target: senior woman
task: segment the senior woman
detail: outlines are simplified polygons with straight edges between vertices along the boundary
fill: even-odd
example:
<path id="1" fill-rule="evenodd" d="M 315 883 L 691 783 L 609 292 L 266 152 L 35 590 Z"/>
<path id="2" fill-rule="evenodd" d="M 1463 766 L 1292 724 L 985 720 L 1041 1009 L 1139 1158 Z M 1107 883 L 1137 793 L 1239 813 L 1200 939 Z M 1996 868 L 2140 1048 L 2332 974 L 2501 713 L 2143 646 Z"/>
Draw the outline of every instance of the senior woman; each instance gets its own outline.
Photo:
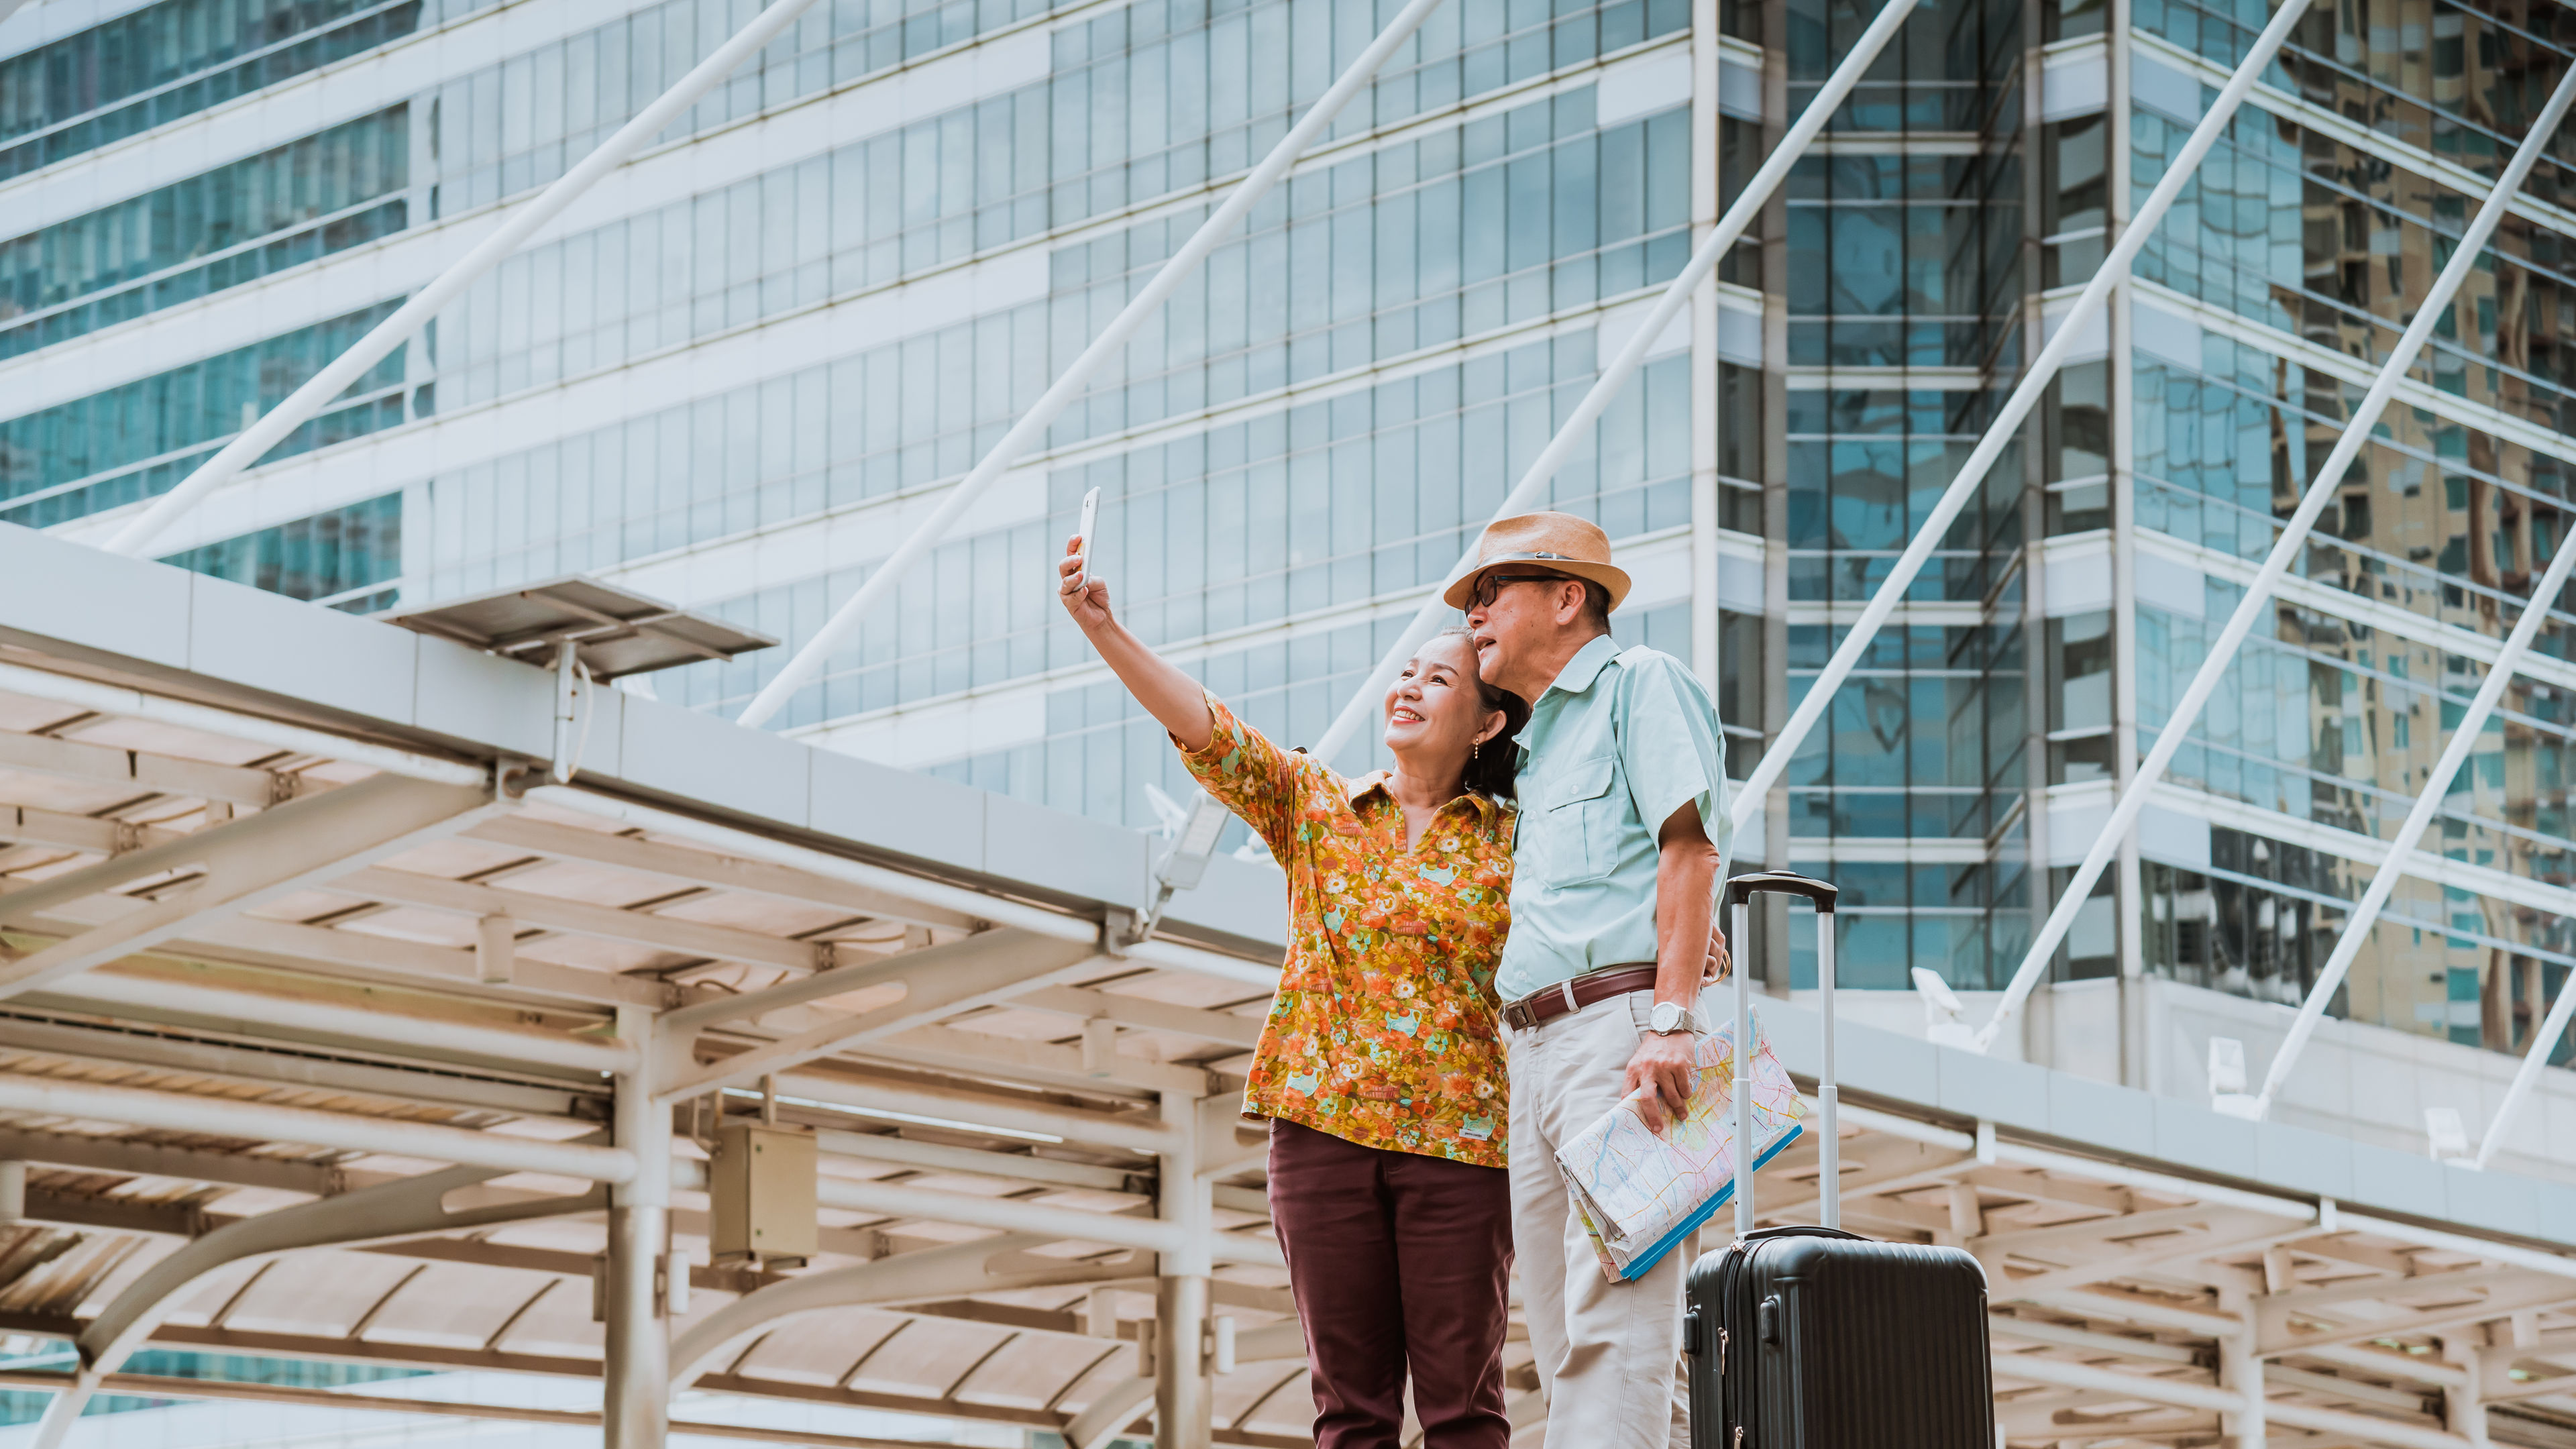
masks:
<path id="1" fill-rule="evenodd" d="M 1501 1364 L 1512 1248 L 1505 1133 L 1508 1093 L 1492 978 L 1508 924 L 1513 734 L 1528 715 L 1523 700 L 1481 682 L 1472 640 L 1462 628 L 1428 640 L 1388 691 L 1382 708 L 1394 769 L 1348 779 L 1302 751 L 1284 751 L 1116 622 L 1105 581 L 1083 576 L 1076 537 L 1059 567 L 1063 604 L 1131 694 L 1170 732 L 1195 778 L 1259 834 L 1288 873 L 1290 916 L 1288 959 L 1247 1080 L 1244 1115 L 1271 1122 L 1267 1190 L 1307 1343 L 1318 1449 L 1393 1449 L 1401 1440 L 1406 1372 L 1428 1449 L 1506 1449 L 1510 1437 Z"/>

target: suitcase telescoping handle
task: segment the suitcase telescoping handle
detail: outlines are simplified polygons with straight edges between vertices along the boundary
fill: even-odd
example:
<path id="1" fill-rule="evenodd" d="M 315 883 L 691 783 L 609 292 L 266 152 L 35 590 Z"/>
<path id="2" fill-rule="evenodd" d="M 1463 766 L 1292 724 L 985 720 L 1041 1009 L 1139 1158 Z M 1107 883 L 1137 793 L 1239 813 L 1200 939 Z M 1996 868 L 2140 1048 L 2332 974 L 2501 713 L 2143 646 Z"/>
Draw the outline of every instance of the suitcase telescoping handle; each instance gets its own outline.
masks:
<path id="1" fill-rule="evenodd" d="M 1755 1230 L 1754 1190 L 1750 1163 L 1754 1129 L 1751 1084 L 1753 1042 L 1749 970 L 1743 958 L 1748 936 L 1750 898 L 1758 894 L 1784 894 L 1806 897 L 1818 912 L 1818 976 L 1821 1000 L 1822 1056 L 1819 1076 L 1820 1138 L 1819 1200 L 1821 1225 L 1839 1230 L 1838 1093 L 1836 1083 L 1834 1030 L 1835 930 L 1832 919 L 1838 889 L 1830 883 L 1788 871 L 1770 871 L 1733 876 L 1725 882 L 1735 963 L 1732 971 L 1737 1029 L 1732 1088 L 1736 1112 L 1736 1139 L 1739 1146 L 1735 1204 L 1737 1237 L 1749 1237 Z"/>

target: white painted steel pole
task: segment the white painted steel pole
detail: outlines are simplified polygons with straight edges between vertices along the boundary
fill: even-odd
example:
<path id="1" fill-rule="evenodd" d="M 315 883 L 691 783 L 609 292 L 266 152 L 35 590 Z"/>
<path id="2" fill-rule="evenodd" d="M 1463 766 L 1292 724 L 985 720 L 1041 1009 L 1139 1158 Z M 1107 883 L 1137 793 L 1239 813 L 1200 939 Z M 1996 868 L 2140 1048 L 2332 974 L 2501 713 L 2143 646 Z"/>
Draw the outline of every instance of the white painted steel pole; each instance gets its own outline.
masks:
<path id="1" fill-rule="evenodd" d="M 1744 955 L 1749 939 L 1749 901 L 1740 899 L 1733 904 L 1730 921 L 1735 955 L 1731 968 L 1735 1011 L 1735 1048 L 1731 1086 L 1735 1116 L 1735 1232 L 1740 1241 L 1756 1230 L 1754 1174 L 1751 1168 L 1754 1119 L 1752 1094 L 1750 964 Z"/>
<path id="2" fill-rule="evenodd" d="M 1442 1 L 1411 0 L 1174 255 L 909 536 L 879 564 L 862 585 L 760 691 L 737 719 L 746 726 L 762 725 L 819 672 L 831 655 L 1017 459 L 1027 452 L 1145 320 L 1234 228 Z"/>
<path id="3" fill-rule="evenodd" d="M 236 477 L 328 404 L 557 215 L 666 129 L 680 114 L 793 23 L 814 0 L 775 0 L 744 28 L 534 199 L 512 210 L 499 227 L 383 321 L 111 537 L 104 548 L 115 553 L 137 555 L 207 493 Z"/>
<path id="4" fill-rule="evenodd" d="M 2249 1111 L 2256 1120 L 2262 1119 L 2316 1028 L 2407 865 L 2415 845 L 2438 812 L 2441 803 L 2548 616 L 2550 602 L 2563 591 L 2576 558 L 2576 540 L 2561 542 L 2522 614 L 2434 766 L 2342 932 L 2326 964 L 2306 996 L 2286 1040 L 2274 1056 Z M 2576 95 L 2576 69 L 2572 69 L 2561 95 Z M 2547 132 L 2537 131 L 2529 145 L 2536 148 Z"/>
<path id="5" fill-rule="evenodd" d="M 2534 1085 L 2550 1054 L 2551 1045 L 2563 1038 L 2576 1011 L 2576 975 L 2563 985 L 2540 1028 L 2529 1045 L 2504 1098 L 2479 1143 L 2474 1165 L 2482 1170 L 2489 1165 L 2509 1131 L 2512 1122 Z M 2563 541 L 2561 555 L 2576 551 Z"/>
<path id="6" fill-rule="evenodd" d="M 1889 0 L 1757 172 L 1563 424 L 1491 517 L 1498 519 L 1529 511 L 1563 464 L 1582 443 L 1610 401 L 1641 368 L 1647 352 L 1742 235 L 1913 9 L 1917 0 Z M 1472 568 L 1477 552 L 1472 545 L 1431 594 L 1311 750 L 1315 757 L 1328 762 L 1355 736 L 1402 665 L 1450 612 L 1443 597 L 1448 587 Z"/>
<path id="7" fill-rule="evenodd" d="M 2191 728 L 2309 536 L 2312 527 L 2365 443 L 2393 394 L 2469 274 L 2516 193 L 2576 101 L 2576 69 L 2570 69 L 2457 243 L 2453 254 L 2385 362 L 2266 559 L 2180 699 L 2015 973 L 1993 1016 L 1974 1041 L 1983 1052 L 2026 1001 L 2120 841 L 2133 828 L 2149 794 L 2187 738 Z M 2303 1037 L 2297 1032 L 2283 1050 L 2288 1056 Z M 2143 211 L 2133 231 L 2153 224 Z M 2251 81 L 2242 68 L 2235 79 Z"/>
<path id="8" fill-rule="evenodd" d="M 664 1449 L 668 1434 L 670 1345 L 668 1273 L 686 1273 L 670 1256 L 670 1214 L 672 1185 L 672 1107 L 657 1097 L 654 1014 L 636 1006 L 618 1009 L 618 1034 L 636 1045 L 637 1068 L 615 1078 L 611 1120 L 616 1146 L 636 1156 L 638 1172 L 611 1190 L 601 1301 L 605 1326 L 602 1367 L 603 1449 Z"/>
<path id="9" fill-rule="evenodd" d="M 1815 900 L 1818 938 L 1818 982 L 1820 993 L 1821 1058 L 1819 1080 L 1819 1179 L 1820 1225 L 1829 1229 L 1840 1229 L 1839 1107 L 1836 1044 L 1837 917 L 1829 901 Z"/>
<path id="10" fill-rule="evenodd" d="M 1732 811 L 1738 829 L 1747 824 L 1832 699 L 1997 460 L 2014 440 L 2084 328 L 2104 307 L 2142 248 L 2307 8 L 2310 0 L 2288 0 L 2263 31 L 2068 312 L 1895 565 L 1766 752 L 1736 791 Z"/>

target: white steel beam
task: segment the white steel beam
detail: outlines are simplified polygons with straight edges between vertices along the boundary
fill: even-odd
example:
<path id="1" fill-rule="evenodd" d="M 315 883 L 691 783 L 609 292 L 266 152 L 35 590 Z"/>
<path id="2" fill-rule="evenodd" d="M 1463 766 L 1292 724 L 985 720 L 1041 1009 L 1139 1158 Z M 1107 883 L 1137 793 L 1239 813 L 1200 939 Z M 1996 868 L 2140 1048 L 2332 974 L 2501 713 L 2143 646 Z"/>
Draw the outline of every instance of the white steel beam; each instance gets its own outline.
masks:
<path id="1" fill-rule="evenodd" d="M 2304 549 L 2310 531 L 2370 436 L 2385 408 L 2468 276 L 2477 269 L 2488 240 L 2576 101 L 2576 68 L 2564 77 L 2464 231 L 2444 268 L 2387 358 L 2239 603 L 2158 731 L 2157 741 L 2137 769 L 2030 947 L 1990 1019 L 1975 1038 L 1976 1049 L 1985 1051 L 2034 990 L 2096 882 L 2125 838 L 2258 620 L 2272 612 L 2271 593 Z M 2313 991 L 2257 1100 L 2267 1107 L 2285 1062 L 2293 1061 L 2323 1004 Z M 2411 836 L 2388 857 L 2370 888 L 2383 903 L 2411 848 Z M 2166 178 L 2169 184 L 2197 165 L 2200 155 L 2187 147 Z M 2357 932 L 2349 927 L 2334 956 L 2348 969 Z M 2240 100 L 2253 79 L 2241 66 L 2230 92 Z M 2078 321 L 2071 316 L 2059 327 L 2058 342 L 2070 340 Z M 2416 806 L 2425 821 L 2438 797 L 2429 792 Z M 2508 657 L 2498 658 L 2490 683 L 2509 675 Z M 2378 910 L 2375 902 L 2354 916 L 2358 927 Z M 2152 219 L 2143 211 L 2131 232 L 2152 228 Z M 2283 13 L 2303 9 L 2307 0 L 2288 0 Z M 1822 678 L 1808 700 L 1816 702 L 1827 686 Z M 2544 614 L 2546 602 L 2535 601 L 2528 614 Z M 2408 818 L 2420 836 L 2422 826 L 2413 811 Z M 2128 258 L 2114 256 L 2123 271 Z"/>
<path id="2" fill-rule="evenodd" d="M 1098 922 L 800 845 L 752 831 L 711 823 L 694 817 L 574 787 L 541 786 L 525 792 L 530 803 L 566 808 L 657 834 L 686 840 L 744 861 L 781 865 L 822 877 L 824 881 L 882 892 L 889 896 L 948 911 L 962 924 L 1009 926 L 1056 939 L 1095 943 L 1099 936 Z"/>
<path id="3" fill-rule="evenodd" d="M 756 695 L 738 719 L 754 727 L 766 722 L 823 667 L 828 658 L 1009 467 L 1034 444 L 1151 314 L 1233 229 L 1442 1 L 1410 1 L 1126 306 L 908 537 L 872 571 L 866 581 Z"/>
<path id="4" fill-rule="evenodd" d="M 400 852 L 424 840 L 455 833 L 506 807 L 484 788 L 440 785 L 381 775 L 58 876 L 0 898 L 0 918 L 11 919 L 192 867 L 202 870 L 202 878 L 67 939 L 0 966 L 0 999 L 35 990 L 93 967 L 177 937 L 210 917 L 239 911 Z"/>
<path id="5" fill-rule="evenodd" d="M 262 808 L 282 802 L 291 793 L 293 777 L 258 768 L 236 766 L 16 731 L 0 731 L 0 769 L 166 795 L 182 796 Z"/>
<path id="6" fill-rule="evenodd" d="M 131 1019 L 200 1018 L 248 1035 L 281 1030 L 374 1044 L 376 1050 L 476 1057 L 522 1070 L 540 1065 L 587 1073 L 622 1071 L 632 1060 L 632 1049 L 621 1042 L 535 1027 L 521 1029 L 390 1009 L 386 1003 L 360 1004 L 256 990 L 239 990 L 168 975 L 92 970 L 61 985 L 30 994 L 30 999 L 94 1008 Z"/>
<path id="7" fill-rule="evenodd" d="M 474 1166 L 490 1172 L 534 1172 L 612 1182 L 627 1180 L 637 1170 L 633 1156 L 619 1148 L 553 1141 L 403 1119 L 359 1115 L 198 1094 L 129 1088 L 0 1072 L 0 1110 L 59 1120 L 110 1122 L 133 1127 L 237 1139 L 278 1141 L 364 1153 L 381 1153 Z"/>
<path id="8" fill-rule="evenodd" d="M 472 838 L 550 858 L 594 864 L 682 885 L 717 889 L 793 903 L 822 905 L 860 915 L 935 928 L 966 930 L 976 928 L 979 917 L 953 906 L 936 906 L 853 880 L 845 880 L 783 863 L 673 844 L 665 840 L 610 833 L 521 815 L 490 820 L 472 832 Z"/>
<path id="9" fill-rule="evenodd" d="M 369 332 L 118 531 L 106 543 L 107 552 L 136 555 L 208 493 L 238 475 L 312 418 L 542 227 L 664 131 L 704 94 L 775 38 L 812 4 L 812 0 L 774 0 L 765 10 L 535 198 L 511 210 L 495 230 Z"/>
<path id="10" fill-rule="evenodd" d="M 1915 0 L 1888 0 L 1725 213 L 1492 516 L 1497 520 L 1531 510 L 1563 464 L 1590 439 L 1590 432 L 1610 402 L 1642 366 L 1647 352 L 1747 230 L 1914 8 Z M 1356 736 L 1403 664 L 1450 612 L 1443 596 L 1449 585 L 1473 568 L 1478 550 L 1472 545 L 1421 606 L 1312 749 L 1316 758 L 1329 761 Z"/>
<path id="11" fill-rule="evenodd" d="M 123 1289 L 81 1332 L 75 1342 L 81 1361 L 73 1381 L 50 1403 L 33 1442 L 35 1449 L 57 1449 L 97 1389 L 183 1300 L 187 1289 L 226 1264 L 306 1248 L 351 1244 L 597 1209 L 598 1194 L 507 1203 L 453 1213 L 444 1205 L 448 1194 L 497 1176 L 493 1168 L 460 1166 L 240 1219 L 172 1252 Z"/>
<path id="12" fill-rule="evenodd" d="M 62 1133 L 0 1127 L 0 1160 L 49 1165 L 90 1171 L 260 1188 L 319 1197 L 337 1194 L 347 1189 L 344 1173 L 333 1165 L 277 1157 L 155 1144 L 84 1133 Z"/>
<path id="13" fill-rule="evenodd" d="M 354 872 L 330 883 L 330 888 L 383 901 L 484 918 L 502 916 L 539 929 L 567 932 L 656 950 L 773 967 L 802 973 L 818 971 L 826 953 L 818 945 L 731 927 L 400 870 L 381 867 Z"/>
<path id="14" fill-rule="evenodd" d="M 2129 271 L 2136 256 L 2221 135 L 2261 74 L 2309 7 L 2310 0 L 2285 0 L 2120 236 L 2016 386 L 1999 413 L 1776 737 L 1734 795 L 1731 811 L 1739 829 L 1759 810 L 1801 743 L 1829 707 L 1833 694 L 1851 673 L 2002 453 L 2010 446 L 2087 325 L 2100 314 Z"/>
<path id="15" fill-rule="evenodd" d="M 0 663 L 0 690 L 96 713 L 134 718 L 352 764 L 434 783 L 476 786 L 490 778 L 488 768 L 386 746 L 239 711 L 169 697 L 14 664 Z"/>
<path id="16" fill-rule="evenodd" d="M 476 981 L 474 951 L 344 928 L 237 915 L 192 922 L 186 935 L 164 941 L 153 953 L 181 959 L 230 962 L 340 976 L 453 985 Z M 494 986 L 512 999 L 536 998 L 593 1008 L 623 1004 L 660 1006 L 679 993 L 659 980 L 520 958 L 506 987 Z M 12 925 L 12 934 L 65 939 L 149 905 L 146 900 L 106 895 Z M 72 982 L 40 994 L 79 995 L 98 977 L 86 972 Z"/>
<path id="17" fill-rule="evenodd" d="M 685 1389 L 759 1336 L 796 1317 L 838 1308 L 900 1303 L 1085 1282 L 1134 1274 L 1134 1264 L 1103 1265 L 1070 1259 L 1039 1257 L 1031 1251 L 1061 1240 L 1045 1234 L 1019 1233 L 979 1239 L 801 1275 L 750 1293 L 692 1324 L 672 1345 L 670 1382 L 675 1391 Z"/>
<path id="18" fill-rule="evenodd" d="M 693 1031 L 666 1036 L 654 1053 L 665 1060 L 658 1089 L 666 1100 L 674 1102 L 788 1070 L 870 1038 L 901 1032 L 962 1010 L 999 1001 L 1015 991 L 1085 967 L 1098 958 L 1090 946 L 1002 930 L 829 973 L 843 992 L 898 985 L 904 993 L 896 1002 L 841 1017 L 792 1036 L 699 1067 L 690 1059 Z"/>
<path id="19" fill-rule="evenodd" d="M 1051 1013 L 1086 1021 L 1107 1021 L 1137 1030 L 1178 1035 L 1249 1051 L 1258 1045 L 1264 1019 L 1177 1005 L 1113 992 L 1066 986 L 1034 989 L 1014 997 L 1009 1006 Z"/>
<path id="20" fill-rule="evenodd" d="M 971 1075 L 1000 1074 L 1014 1080 L 1072 1091 L 1201 1092 L 1208 1089 L 1208 1070 L 1186 1061 L 1161 1061 L 1113 1050 L 1105 1059 L 1080 1047 L 940 1025 L 923 1025 L 867 1040 L 865 1055 L 947 1072 Z"/>
<path id="21" fill-rule="evenodd" d="M 778 1078 L 779 1093 L 863 1113 L 968 1131 L 989 1127 L 1002 1136 L 1076 1142 L 1148 1154 L 1159 1153 L 1174 1133 L 1169 1125 L 1141 1115 L 1112 1116 L 1033 1099 L 1011 1100 L 969 1095 L 898 1081 L 856 1080 L 834 1076 L 795 1074 Z"/>
<path id="22" fill-rule="evenodd" d="M 2202 1381 L 2129 1373 L 2030 1354 L 1995 1354 L 1992 1363 L 1997 1378 L 2091 1391 L 2110 1397 L 2223 1413 L 2236 1413 L 2244 1406 L 2240 1394 Z M 2274 1423 L 2349 1441 L 2395 1446 L 2399 1449 L 2471 1449 L 2471 1441 L 2459 1435 L 2348 1411 L 2269 1400 L 2265 1418 Z"/>
<path id="23" fill-rule="evenodd" d="M 1061 940 L 1097 943 L 1101 931 L 1097 921 L 939 880 L 577 788 L 542 786 L 526 792 L 531 803 L 557 806 L 704 847 L 696 849 L 515 818 L 496 821 L 476 834 L 498 843 L 757 894 L 829 904 L 919 924 L 973 930 L 1002 925 Z M 1278 967 L 1166 940 L 1150 940 L 1123 947 L 1126 956 L 1140 963 L 1217 977 L 1266 990 L 1276 987 Z"/>
<path id="24" fill-rule="evenodd" d="M 966 1225 L 1005 1232 L 1043 1235 L 1050 1242 L 1075 1241 L 1181 1257 L 1191 1252 L 1187 1227 L 1158 1219 L 1091 1211 L 1005 1197 L 984 1197 L 888 1182 L 824 1176 L 818 1187 L 818 1203 L 836 1210 L 873 1213 L 898 1220 Z M 1278 1267 L 1285 1263 L 1276 1244 L 1267 1239 L 1207 1230 L 1207 1242 L 1199 1251 L 1204 1260 Z"/>

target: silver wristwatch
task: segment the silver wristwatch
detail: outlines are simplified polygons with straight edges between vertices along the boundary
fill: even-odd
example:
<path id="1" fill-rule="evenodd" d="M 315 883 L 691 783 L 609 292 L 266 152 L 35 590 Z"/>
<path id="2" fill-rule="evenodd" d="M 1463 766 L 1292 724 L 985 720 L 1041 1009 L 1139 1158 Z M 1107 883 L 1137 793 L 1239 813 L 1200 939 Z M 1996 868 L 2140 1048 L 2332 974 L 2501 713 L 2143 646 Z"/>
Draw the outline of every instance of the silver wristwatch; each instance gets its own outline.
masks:
<path id="1" fill-rule="evenodd" d="M 1658 1002 L 1653 1006 L 1649 1021 L 1649 1029 L 1652 1033 L 1665 1035 L 1695 1032 L 1695 1026 L 1689 1008 L 1678 1003 Z"/>

